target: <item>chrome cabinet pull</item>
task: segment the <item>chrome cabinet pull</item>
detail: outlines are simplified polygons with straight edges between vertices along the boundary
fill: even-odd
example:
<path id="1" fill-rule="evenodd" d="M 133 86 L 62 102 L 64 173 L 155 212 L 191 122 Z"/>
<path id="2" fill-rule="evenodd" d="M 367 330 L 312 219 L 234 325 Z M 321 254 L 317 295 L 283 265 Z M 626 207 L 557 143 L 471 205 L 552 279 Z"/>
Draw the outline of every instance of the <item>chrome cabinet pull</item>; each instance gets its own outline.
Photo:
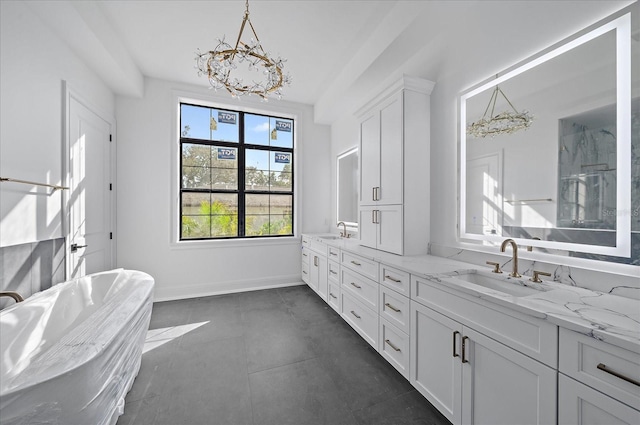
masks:
<path id="1" fill-rule="evenodd" d="M 361 266 L 361 263 L 359 263 L 353 260 L 351 260 L 351 263 L 357 266 Z"/>
<path id="2" fill-rule="evenodd" d="M 339 255 L 338 254 L 334 252 L 331 252 L 330 250 L 330 255 L 335 256 Z"/>
<path id="3" fill-rule="evenodd" d="M 401 352 L 401 349 L 395 346 L 389 339 L 385 339 L 385 343 L 386 343 L 393 349 L 397 352 Z"/>
<path id="4" fill-rule="evenodd" d="M 302 272 L 305 274 L 309 274 L 307 272 L 303 270 Z"/>
<path id="5" fill-rule="evenodd" d="M 375 215 L 376 211 L 377 210 L 372 210 L 372 223 L 375 224 L 376 222 L 376 218 L 375 220 L 376 214 Z"/>
<path id="6" fill-rule="evenodd" d="M 461 356 L 457 353 L 456 352 L 456 336 L 460 334 L 460 332 L 458 331 L 454 331 L 453 334 L 453 358 Z"/>
<path id="7" fill-rule="evenodd" d="M 333 271 L 335 270 L 330 270 L 330 273 L 336 275 L 337 275 L 337 272 Z"/>
<path id="8" fill-rule="evenodd" d="M 385 303 L 385 306 L 389 307 L 391 309 L 396 312 L 401 312 L 401 310 L 393 306 L 389 303 Z"/>
<path id="9" fill-rule="evenodd" d="M 372 201 L 376 201 L 376 187 L 372 187 Z"/>
<path id="10" fill-rule="evenodd" d="M 469 339 L 466 335 L 462 339 L 462 350 L 461 357 L 462 363 L 468 363 L 468 360 L 467 360 L 465 355 L 466 345 L 465 341 Z"/>
<path id="11" fill-rule="evenodd" d="M 357 314 L 352 310 L 351 311 L 350 310 L 351 314 L 355 316 L 356 318 L 361 319 L 361 318 L 362 317 Z"/>
<path id="12" fill-rule="evenodd" d="M 362 289 L 360 288 L 362 287 L 353 282 L 350 282 L 350 284 L 358 289 Z"/>
<path id="13" fill-rule="evenodd" d="M 318 262 L 318 257 L 316 256 L 314 256 L 314 266 L 318 266 L 319 265 Z"/>
<path id="14" fill-rule="evenodd" d="M 337 295 L 336 297 L 333 293 L 329 293 L 329 295 L 335 299 L 337 299 Z"/>
<path id="15" fill-rule="evenodd" d="M 307 254 L 303 254 L 304 257 L 307 257 L 309 255 Z"/>
<path id="16" fill-rule="evenodd" d="M 375 187 L 375 199 L 373 200 L 377 201 L 381 200 L 380 199 L 379 193 L 380 187 Z"/>
<path id="17" fill-rule="evenodd" d="M 388 275 L 384 275 L 385 279 L 390 280 L 396 283 L 401 283 L 401 280 L 396 279 Z"/>
<path id="18" fill-rule="evenodd" d="M 607 366 L 602 363 L 597 364 L 597 369 L 601 370 L 614 376 L 625 381 L 640 387 L 640 381 L 638 381 L 634 379 L 621 374 L 620 373 L 608 368 Z"/>

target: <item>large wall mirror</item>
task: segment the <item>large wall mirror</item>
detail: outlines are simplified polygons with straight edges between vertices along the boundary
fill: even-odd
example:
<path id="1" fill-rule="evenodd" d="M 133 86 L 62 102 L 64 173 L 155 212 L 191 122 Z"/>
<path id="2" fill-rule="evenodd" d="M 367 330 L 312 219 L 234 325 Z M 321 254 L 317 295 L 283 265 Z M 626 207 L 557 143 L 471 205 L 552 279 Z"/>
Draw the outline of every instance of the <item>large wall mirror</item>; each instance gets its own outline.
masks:
<path id="1" fill-rule="evenodd" d="M 512 237 L 520 244 L 543 248 L 590 254 L 579 256 L 632 264 L 640 257 L 638 237 L 640 233 L 640 105 L 638 56 L 640 51 L 638 41 L 637 16 L 626 13 L 559 44 L 463 94 L 460 105 L 460 236 L 462 240 L 491 245 Z"/>
<path id="2" fill-rule="evenodd" d="M 355 147 L 337 156 L 337 222 L 343 221 L 348 227 L 357 228 L 358 204 L 358 148 Z"/>

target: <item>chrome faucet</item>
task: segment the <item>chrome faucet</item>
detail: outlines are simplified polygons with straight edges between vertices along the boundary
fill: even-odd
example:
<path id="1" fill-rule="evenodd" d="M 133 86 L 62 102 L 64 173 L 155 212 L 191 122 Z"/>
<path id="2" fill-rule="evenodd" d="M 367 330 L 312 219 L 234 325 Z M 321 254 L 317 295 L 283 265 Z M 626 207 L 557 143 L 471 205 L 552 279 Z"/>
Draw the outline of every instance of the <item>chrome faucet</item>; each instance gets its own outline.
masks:
<path id="1" fill-rule="evenodd" d="M 24 299 L 19 293 L 12 291 L 0 291 L 0 297 L 9 297 L 14 299 L 16 303 L 24 301 Z"/>
<path id="2" fill-rule="evenodd" d="M 503 241 L 500 248 L 501 252 L 505 252 L 507 244 L 511 244 L 513 252 L 513 261 L 512 272 L 508 276 L 515 277 L 522 277 L 518 272 L 518 248 L 516 242 L 510 238 Z"/>
<path id="3" fill-rule="evenodd" d="M 340 233 L 341 238 L 342 237 L 349 238 L 350 236 L 347 231 L 346 228 L 346 224 L 343 222 L 341 221 L 337 223 L 337 227 L 343 226 L 344 231 Z"/>

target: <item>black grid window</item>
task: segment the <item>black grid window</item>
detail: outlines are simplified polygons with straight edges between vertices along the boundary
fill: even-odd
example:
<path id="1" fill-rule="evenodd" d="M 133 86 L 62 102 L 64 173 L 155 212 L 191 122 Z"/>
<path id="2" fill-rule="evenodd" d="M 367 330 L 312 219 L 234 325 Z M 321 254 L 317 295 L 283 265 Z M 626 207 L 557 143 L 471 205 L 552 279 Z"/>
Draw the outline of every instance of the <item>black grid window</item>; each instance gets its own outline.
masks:
<path id="1" fill-rule="evenodd" d="M 227 110 L 185 103 L 180 103 L 181 180 L 180 185 L 180 240 L 290 236 L 293 232 L 294 181 L 293 174 L 294 119 Z"/>

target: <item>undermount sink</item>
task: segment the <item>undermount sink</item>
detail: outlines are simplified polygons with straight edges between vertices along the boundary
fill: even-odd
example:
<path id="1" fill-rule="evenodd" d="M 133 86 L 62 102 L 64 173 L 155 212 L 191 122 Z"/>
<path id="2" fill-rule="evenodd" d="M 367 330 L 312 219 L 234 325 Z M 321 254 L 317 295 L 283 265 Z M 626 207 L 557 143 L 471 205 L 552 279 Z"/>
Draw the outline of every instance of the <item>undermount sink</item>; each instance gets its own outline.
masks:
<path id="1" fill-rule="evenodd" d="M 522 285 L 513 279 L 509 279 L 503 274 L 495 274 L 495 277 L 489 274 L 481 273 L 477 271 L 471 271 L 469 272 L 451 276 L 452 279 L 462 280 L 469 283 L 517 297 L 521 297 L 530 295 L 540 293 L 540 290 L 532 287 Z"/>
<path id="2" fill-rule="evenodd" d="M 326 235 L 322 236 L 317 236 L 321 239 L 323 239 L 332 240 L 341 239 L 341 237 L 336 235 Z"/>

